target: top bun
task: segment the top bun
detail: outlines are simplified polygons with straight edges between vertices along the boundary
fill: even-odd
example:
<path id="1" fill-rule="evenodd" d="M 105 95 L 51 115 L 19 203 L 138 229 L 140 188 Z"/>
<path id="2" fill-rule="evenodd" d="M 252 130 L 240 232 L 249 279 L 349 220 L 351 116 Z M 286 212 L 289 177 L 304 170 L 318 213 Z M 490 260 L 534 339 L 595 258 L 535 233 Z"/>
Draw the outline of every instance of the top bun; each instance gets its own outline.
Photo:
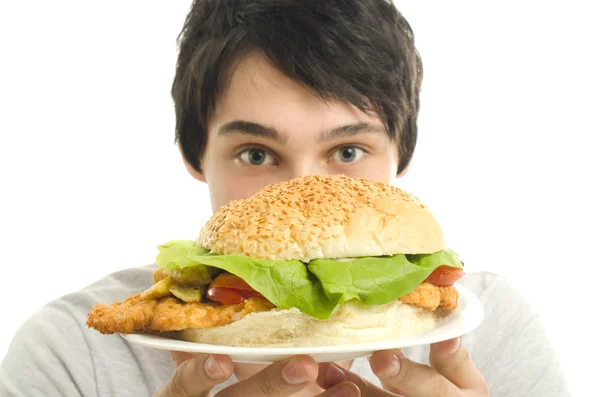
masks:
<path id="1" fill-rule="evenodd" d="M 319 258 L 344 258 L 401 254 L 429 254 L 445 249 L 444 239 L 439 225 L 428 208 L 412 195 L 388 184 L 366 179 L 355 179 L 340 175 L 330 176 L 306 176 L 268 186 L 248 199 L 231 202 L 216 212 L 201 230 L 197 244 L 219 255 L 236 254 L 265 259 L 310 261 Z"/>

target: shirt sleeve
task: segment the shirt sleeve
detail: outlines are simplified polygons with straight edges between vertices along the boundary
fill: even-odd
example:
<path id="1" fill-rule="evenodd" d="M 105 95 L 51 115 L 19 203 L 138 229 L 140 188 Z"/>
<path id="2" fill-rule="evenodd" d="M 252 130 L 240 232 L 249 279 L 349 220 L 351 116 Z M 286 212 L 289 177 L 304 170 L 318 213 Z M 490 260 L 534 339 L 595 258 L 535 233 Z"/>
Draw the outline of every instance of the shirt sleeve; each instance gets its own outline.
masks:
<path id="1" fill-rule="evenodd" d="M 37 396 L 97 396 L 96 383 L 90 351 L 80 329 L 68 310 L 61 310 L 60 304 L 56 303 L 47 306 L 27 320 L 21 327 L 12 342 L 5 357 L 0 366 L 0 395 L 14 397 Z"/>
<path id="2" fill-rule="evenodd" d="M 476 290 L 481 290 L 480 298 L 483 303 L 486 317 L 483 322 L 472 334 L 462 339 L 469 350 L 476 365 L 486 380 L 491 395 L 497 397 L 527 396 L 532 397 L 570 396 L 570 394 L 561 367 L 559 358 L 539 316 L 506 278 L 488 274 L 480 280 L 486 287 L 466 285 Z"/>

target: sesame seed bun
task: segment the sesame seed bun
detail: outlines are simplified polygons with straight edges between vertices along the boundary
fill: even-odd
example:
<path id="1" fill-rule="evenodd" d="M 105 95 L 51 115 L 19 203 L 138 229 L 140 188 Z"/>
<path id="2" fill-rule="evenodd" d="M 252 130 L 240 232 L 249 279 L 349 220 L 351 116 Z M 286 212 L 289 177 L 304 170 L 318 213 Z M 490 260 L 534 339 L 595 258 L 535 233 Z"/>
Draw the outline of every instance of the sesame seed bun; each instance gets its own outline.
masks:
<path id="1" fill-rule="evenodd" d="M 427 254 L 445 249 L 444 239 L 439 225 L 428 208 L 412 195 L 388 184 L 366 179 L 355 179 L 340 175 L 332 176 L 306 176 L 269 186 L 248 199 L 232 202 L 215 213 L 201 231 L 197 243 L 217 255 L 239 254 L 257 258 L 284 260 L 296 259 L 306 261 L 321 258 L 341 258 L 403 254 Z"/>

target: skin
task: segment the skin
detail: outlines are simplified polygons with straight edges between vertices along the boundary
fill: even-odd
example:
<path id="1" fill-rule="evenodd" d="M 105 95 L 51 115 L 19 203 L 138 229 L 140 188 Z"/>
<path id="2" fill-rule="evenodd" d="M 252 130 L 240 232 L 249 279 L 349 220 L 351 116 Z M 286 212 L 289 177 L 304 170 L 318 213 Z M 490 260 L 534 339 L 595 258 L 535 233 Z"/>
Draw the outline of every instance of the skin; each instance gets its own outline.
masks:
<path id="1" fill-rule="evenodd" d="M 385 134 L 382 122 L 376 115 L 367 115 L 347 103 L 324 103 L 301 85 L 285 76 L 258 55 L 252 55 L 240 61 L 233 72 L 229 86 L 217 104 L 215 114 L 209 123 L 208 143 L 204 157 L 201 161 L 202 174 L 188 167 L 195 178 L 208 184 L 213 210 L 217 210 L 231 200 L 248 198 L 266 185 L 301 176 L 317 174 L 325 175 L 342 173 L 352 177 L 362 177 L 389 182 L 395 180 L 398 161 L 397 144 L 389 140 Z M 250 135 L 248 130 L 228 129 L 229 124 L 240 120 L 268 128 L 280 138 Z M 355 136 L 327 137 L 333 129 L 352 125 L 358 130 Z M 352 162 L 342 162 L 341 150 L 345 147 L 355 147 L 358 154 Z M 248 158 L 258 150 L 265 155 L 264 162 L 259 166 L 250 163 Z M 362 124 L 366 127 L 361 129 L 355 127 Z"/>
<path id="2" fill-rule="evenodd" d="M 248 198 L 266 185 L 300 176 L 313 174 L 328 175 L 343 173 L 351 177 L 362 177 L 392 183 L 397 176 L 398 144 L 387 137 L 380 119 L 375 114 L 366 114 L 347 103 L 322 101 L 301 85 L 285 76 L 259 55 L 253 54 L 239 61 L 233 71 L 229 85 L 218 102 L 209 124 L 207 149 L 201 161 L 201 173 L 186 163 L 187 170 L 196 179 L 208 184 L 213 211 L 233 200 Z M 487 387 L 465 348 L 456 339 L 431 345 L 430 367 L 415 363 L 403 357 L 401 351 L 377 351 L 370 359 L 371 368 L 381 380 L 385 390 L 370 384 L 348 370 L 351 361 L 317 364 L 310 356 L 299 356 L 280 361 L 269 366 L 235 363 L 227 356 L 194 355 L 172 352 L 177 370 L 170 380 L 155 396 L 209 396 L 213 386 L 222 382 L 235 372 L 239 382 L 218 393 L 217 397 L 238 396 L 252 397 L 295 396 L 360 396 L 377 397 L 402 395 L 410 397 L 465 396 L 488 396 Z"/>

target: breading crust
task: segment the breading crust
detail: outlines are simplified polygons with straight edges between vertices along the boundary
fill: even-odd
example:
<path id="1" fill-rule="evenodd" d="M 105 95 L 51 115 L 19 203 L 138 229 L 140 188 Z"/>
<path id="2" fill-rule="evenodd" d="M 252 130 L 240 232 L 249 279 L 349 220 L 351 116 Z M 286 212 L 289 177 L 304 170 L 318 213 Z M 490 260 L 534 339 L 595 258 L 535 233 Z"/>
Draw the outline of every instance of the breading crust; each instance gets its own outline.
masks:
<path id="1" fill-rule="evenodd" d="M 158 300 L 142 300 L 139 293 L 129 297 L 123 302 L 116 302 L 109 306 L 97 303 L 88 314 L 86 325 L 104 334 L 121 333 L 178 331 L 189 328 L 209 328 L 229 324 L 240 319 L 250 313 L 272 310 L 275 306 L 264 298 L 252 297 L 239 304 L 224 305 L 217 303 L 186 303 L 172 297 L 165 297 Z M 399 299 L 402 303 L 410 304 L 430 310 L 442 309 L 452 311 L 458 307 L 458 293 L 454 286 L 446 287 L 440 287 L 424 281 L 413 291 Z M 160 280 L 163 274 L 156 272 L 154 277 L 155 281 Z"/>
<path id="2" fill-rule="evenodd" d="M 252 297 L 239 304 L 224 305 L 216 303 L 184 303 L 172 297 L 165 297 L 158 300 L 142 300 L 139 293 L 129 297 L 123 302 L 116 302 L 109 306 L 97 303 L 88 314 L 86 325 L 104 334 L 121 333 L 178 331 L 189 328 L 207 328 L 225 325 L 237 320 L 250 313 L 270 310 L 275 307 L 264 298 Z"/>
<path id="3" fill-rule="evenodd" d="M 423 282 L 413 291 L 399 298 L 400 301 L 407 304 L 412 304 L 416 306 L 424 308 L 428 310 L 435 310 L 439 308 L 445 310 L 452 311 L 458 308 L 458 292 L 454 286 L 445 287 L 437 286 L 428 282 Z"/>

